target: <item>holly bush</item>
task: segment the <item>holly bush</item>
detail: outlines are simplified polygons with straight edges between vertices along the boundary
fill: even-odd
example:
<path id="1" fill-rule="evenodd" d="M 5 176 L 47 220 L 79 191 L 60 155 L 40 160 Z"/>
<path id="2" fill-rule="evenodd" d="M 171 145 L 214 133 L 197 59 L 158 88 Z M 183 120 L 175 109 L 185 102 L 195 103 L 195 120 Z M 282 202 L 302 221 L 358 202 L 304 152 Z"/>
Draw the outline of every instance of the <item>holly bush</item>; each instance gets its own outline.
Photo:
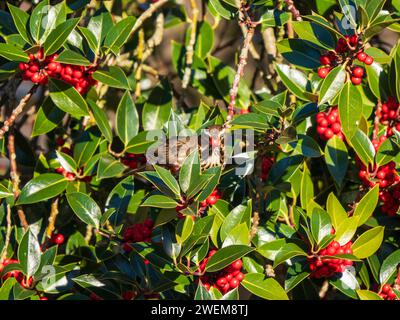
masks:
<path id="1" fill-rule="evenodd" d="M 62 300 L 153 299 L 205 300 L 234 299 L 335 299 L 396 300 L 400 298 L 399 208 L 400 204 L 400 2 L 396 0 L 297 0 L 177 0 L 129 1 L 51 0 L 31 1 L 7 0 L 0 3 L 0 94 L 2 123 L 0 127 L 1 178 L 0 185 L 0 299 Z"/>

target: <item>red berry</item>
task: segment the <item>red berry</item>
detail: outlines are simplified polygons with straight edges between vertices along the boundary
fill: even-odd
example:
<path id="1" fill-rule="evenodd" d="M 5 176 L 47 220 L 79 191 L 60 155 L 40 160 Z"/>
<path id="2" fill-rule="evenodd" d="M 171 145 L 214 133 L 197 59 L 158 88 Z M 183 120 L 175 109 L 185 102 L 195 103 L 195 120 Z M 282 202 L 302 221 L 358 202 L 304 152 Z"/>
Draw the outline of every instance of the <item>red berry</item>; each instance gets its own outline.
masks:
<path id="1" fill-rule="evenodd" d="M 367 56 L 368 55 L 363 52 L 359 52 L 357 55 L 357 59 L 361 62 L 364 62 Z"/>
<path id="2" fill-rule="evenodd" d="M 214 205 L 217 201 L 218 200 L 216 196 L 211 195 L 211 197 L 210 195 L 207 199 L 207 203 L 210 205 Z"/>
<path id="3" fill-rule="evenodd" d="M 336 134 L 339 134 L 337 133 L 341 132 L 342 128 L 340 123 L 338 122 L 334 123 L 331 127 L 332 131 Z"/>
<path id="4" fill-rule="evenodd" d="M 227 282 L 226 278 L 222 277 L 217 280 L 217 285 L 221 287 L 223 287 Z"/>
<path id="5" fill-rule="evenodd" d="M 238 281 L 242 281 L 244 278 L 244 274 L 241 272 L 239 272 L 235 277 Z"/>
<path id="6" fill-rule="evenodd" d="M 80 79 L 82 76 L 83 75 L 81 71 L 77 70 L 76 69 L 73 73 L 73 77 L 77 79 Z"/>
<path id="7" fill-rule="evenodd" d="M 60 244 L 64 243 L 65 238 L 64 237 L 62 234 L 55 234 L 57 235 L 53 235 L 52 240 L 52 242 L 58 245 L 62 245 Z"/>
<path id="8" fill-rule="evenodd" d="M 37 53 L 37 58 L 40 60 L 42 60 L 44 56 L 43 50 L 41 47 Z"/>
<path id="9" fill-rule="evenodd" d="M 387 293 L 391 291 L 391 286 L 389 284 L 385 284 L 382 288 L 382 292 Z"/>
<path id="10" fill-rule="evenodd" d="M 233 278 L 229 283 L 230 288 L 234 289 L 235 288 L 239 286 L 239 281 L 235 278 Z"/>
<path id="11" fill-rule="evenodd" d="M 327 140 L 331 139 L 334 135 L 333 131 L 329 128 L 325 130 L 324 134 L 324 138 Z"/>
<path id="12" fill-rule="evenodd" d="M 354 77 L 359 77 L 361 78 L 364 74 L 364 69 L 360 67 L 357 67 L 353 69 L 352 73 Z"/>
<path id="13" fill-rule="evenodd" d="M 351 80 L 354 85 L 358 85 L 361 84 L 362 80 L 362 79 L 361 77 L 357 77 L 353 76 L 352 75 Z"/>
<path id="14" fill-rule="evenodd" d="M 318 75 L 320 78 L 324 78 L 328 75 L 329 71 L 329 68 L 322 68 L 318 69 Z"/>
<path id="15" fill-rule="evenodd" d="M 37 72 L 33 74 L 31 78 L 31 81 L 35 83 L 38 83 L 39 82 L 41 77 L 40 78 L 39 72 L 38 74 Z"/>
<path id="16" fill-rule="evenodd" d="M 352 46 L 353 46 L 357 45 L 358 41 L 358 36 L 356 35 L 352 35 L 351 37 L 350 35 L 349 42 Z"/>
<path id="17" fill-rule="evenodd" d="M 374 60 L 371 56 L 367 56 L 364 61 L 365 64 L 367 65 L 371 65 L 374 61 Z"/>
<path id="18" fill-rule="evenodd" d="M 57 64 L 56 62 L 52 62 L 48 64 L 47 67 L 48 70 L 55 71 L 57 68 Z"/>
<path id="19" fill-rule="evenodd" d="M 239 260 L 234 261 L 231 265 L 234 269 L 239 270 L 241 269 L 243 264 L 242 262 L 243 261 L 239 259 Z"/>
<path id="20" fill-rule="evenodd" d="M 135 297 L 135 293 L 132 291 L 126 291 L 128 292 L 123 292 L 122 295 L 122 299 L 125 300 L 131 300 Z"/>
<path id="21" fill-rule="evenodd" d="M 328 55 L 323 55 L 321 56 L 320 57 L 320 61 L 321 65 L 330 65 L 331 61 Z"/>
<path id="22" fill-rule="evenodd" d="M 318 126 L 317 128 L 317 132 L 321 137 L 327 128 L 325 127 Z"/>

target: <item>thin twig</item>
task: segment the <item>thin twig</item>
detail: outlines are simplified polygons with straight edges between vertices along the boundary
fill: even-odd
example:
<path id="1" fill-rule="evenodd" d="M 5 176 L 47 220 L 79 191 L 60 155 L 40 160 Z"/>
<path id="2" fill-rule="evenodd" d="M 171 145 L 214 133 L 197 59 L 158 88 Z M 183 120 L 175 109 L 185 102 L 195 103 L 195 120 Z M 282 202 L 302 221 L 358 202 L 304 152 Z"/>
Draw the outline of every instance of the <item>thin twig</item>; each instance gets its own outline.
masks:
<path id="1" fill-rule="evenodd" d="M 0 138 L 2 138 L 3 137 L 5 133 L 9 131 L 11 126 L 13 125 L 16 119 L 23 111 L 30 99 L 37 89 L 37 87 L 35 84 L 30 90 L 20 101 L 18 105 L 12 112 L 9 118 L 4 122 L 3 126 L 0 130 Z"/>
<path id="2" fill-rule="evenodd" d="M 188 86 L 190 81 L 190 80 L 192 72 L 192 68 L 194 52 L 194 49 L 196 41 L 197 26 L 199 11 L 197 5 L 196 0 L 191 0 L 192 17 L 191 22 L 191 30 L 189 42 L 187 46 L 186 47 L 186 55 L 185 68 L 182 83 L 182 87 L 184 91 Z"/>
<path id="3" fill-rule="evenodd" d="M 260 221 L 259 214 L 257 211 L 254 211 L 252 220 L 252 224 L 250 232 L 250 243 L 256 234 L 257 234 L 259 222 Z"/>
<path id="4" fill-rule="evenodd" d="M 144 37 L 144 30 L 140 28 L 139 33 L 139 37 L 137 55 L 137 68 L 135 74 L 136 83 L 135 96 L 136 98 L 141 96 L 141 86 L 142 70 L 142 66 L 144 47 L 145 40 Z"/>
<path id="5" fill-rule="evenodd" d="M 381 112 L 382 104 L 380 100 L 378 100 L 378 102 L 376 106 L 376 108 L 374 122 L 373 136 L 373 140 L 377 140 L 379 131 L 379 119 L 380 119 L 379 115 Z"/>
<path id="6" fill-rule="evenodd" d="M 154 48 L 158 46 L 162 41 L 164 33 L 164 14 L 160 12 L 157 16 L 155 26 L 155 30 L 153 34 L 148 40 L 146 43 L 146 47 L 143 56 L 142 60 L 144 61 L 151 55 L 154 50 Z"/>
<path id="7" fill-rule="evenodd" d="M 142 68 L 143 71 L 152 75 L 155 77 L 158 77 L 159 75 L 158 71 L 152 67 L 146 64 L 144 64 L 143 63 Z"/>
<path id="8" fill-rule="evenodd" d="M 58 207 L 59 199 L 58 197 L 52 202 L 51 206 L 51 210 L 50 215 L 48 221 L 49 223 L 46 232 L 46 236 L 50 239 L 52 235 L 54 230 L 55 230 L 55 226 L 56 218 L 59 212 Z"/>
<path id="9" fill-rule="evenodd" d="M 257 50 L 252 42 L 251 42 L 249 46 L 249 51 L 253 59 L 258 60 L 260 60 L 260 55 L 257 51 Z M 240 26 L 244 37 L 245 35 L 246 37 L 247 29 L 244 25 L 243 25 Z"/>
<path id="10" fill-rule="evenodd" d="M 319 297 L 322 299 L 324 299 L 325 298 L 329 288 L 329 283 L 326 279 L 320 289 L 319 293 Z"/>
<path id="11" fill-rule="evenodd" d="M 12 127 L 11 128 L 8 137 L 8 149 L 10 164 L 10 176 L 12 181 L 13 187 L 14 198 L 17 199 L 19 195 L 20 191 L 19 186 L 19 180 L 20 182 L 18 171 L 16 159 L 14 131 Z M 23 210 L 21 206 L 17 206 L 17 211 L 21 224 L 25 230 L 30 226 L 27 222 L 26 217 Z"/>
<path id="12" fill-rule="evenodd" d="M 6 235 L 4 244 L 1 255 L 0 260 L 0 264 L 2 264 L 4 260 L 7 256 L 7 251 L 10 241 L 12 227 L 11 220 L 11 208 L 9 204 L 7 204 L 7 213 L 6 220 L 7 224 Z"/>
<path id="13" fill-rule="evenodd" d="M 161 7 L 166 4 L 169 0 L 160 0 L 156 2 L 151 4 L 150 4 L 149 8 L 144 12 L 142 14 L 136 21 L 134 26 L 131 32 L 132 33 L 136 32 L 143 24 L 145 20 L 152 16 L 154 12 L 158 10 Z"/>
<path id="14" fill-rule="evenodd" d="M 296 8 L 293 0 L 284 0 L 287 6 L 287 9 L 291 12 L 294 19 L 294 20 L 298 21 L 302 21 L 302 19 L 299 10 Z"/>
<path id="15" fill-rule="evenodd" d="M 239 58 L 239 61 L 234 79 L 232 87 L 230 91 L 230 101 L 228 107 L 227 122 L 231 121 L 233 118 L 236 102 L 240 81 L 243 75 L 245 66 L 246 66 L 249 51 L 249 47 L 253 38 L 255 29 L 258 23 L 253 21 L 247 13 L 247 8 L 246 3 L 242 1 L 242 4 L 240 10 L 240 16 L 239 18 L 244 25 L 246 26 L 247 30 L 244 41 Z"/>

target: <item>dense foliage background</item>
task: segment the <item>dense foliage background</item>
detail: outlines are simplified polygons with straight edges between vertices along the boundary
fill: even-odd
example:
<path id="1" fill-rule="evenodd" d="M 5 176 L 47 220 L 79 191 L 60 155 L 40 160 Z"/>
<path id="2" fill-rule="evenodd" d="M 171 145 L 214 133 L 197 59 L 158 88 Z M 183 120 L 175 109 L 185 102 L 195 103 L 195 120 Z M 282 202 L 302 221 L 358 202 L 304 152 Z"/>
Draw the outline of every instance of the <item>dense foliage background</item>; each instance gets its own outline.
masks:
<path id="1" fill-rule="evenodd" d="M 400 204 L 400 0 L 201 0 L 117 0 L 103 1 L 76 0 L 6 1 L 0 2 L 0 97 L 2 124 L 0 128 L 1 177 L 0 186 L 0 299 L 71 300 L 145 299 L 329 299 L 396 300 L 400 298 L 399 208 Z"/>

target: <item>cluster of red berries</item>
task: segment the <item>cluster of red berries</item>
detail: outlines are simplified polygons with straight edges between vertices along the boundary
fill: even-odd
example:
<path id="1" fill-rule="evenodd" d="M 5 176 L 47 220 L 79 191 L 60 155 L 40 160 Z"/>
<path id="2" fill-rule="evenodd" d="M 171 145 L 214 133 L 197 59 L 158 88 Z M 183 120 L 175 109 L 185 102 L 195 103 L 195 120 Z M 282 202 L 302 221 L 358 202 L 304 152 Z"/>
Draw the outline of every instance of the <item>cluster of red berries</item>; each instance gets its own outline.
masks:
<path id="1" fill-rule="evenodd" d="M 371 168 L 365 166 L 357 157 L 356 160 L 360 166 L 359 175 L 360 180 L 367 186 L 371 188 L 378 184 L 380 189 L 379 196 L 380 201 L 384 203 L 381 208 L 382 212 L 390 216 L 396 216 L 398 210 L 400 206 L 400 177 L 395 168 L 395 162 L 392 161 L 382 166 L 378 167 L 376 165 Z M 386 136 L 382 136 L 377 140 L 373 140 L 372 143 L 376 151 L 378 150 L 380 146 L 387 138 Z"/>
<path id="2" fill-rule="evenodd" d="M 124 241 L 123 248 L 126 252 L 131 252 L 132 250 L 128 243 L 137 242 L 151 242 L 151 237 L 152 231 L 154 224 L 152 220 L 151 219 L 147 219 L 142 223 L 137 223 L 127 228 L 124 233 L 123 236 Z"/>
<path id="3" fill-rule="evenodd" d="M 212 287 L 217 289 L 224 294 L 233 289 L 237 288 L 244 277 L 244 274 L 241 272 L 243 263 L 241 259 L 235 261 L 231 264 L 222 270 L 218 272 L 214 273 L 207 273 L 199 277 L 204 287 L 208 290 Z M 218 250 L 211 250 L 208 255 L 201 263 L 199 267 L 200 271 L 204 272 L 207 263 L 210 257 L 212 257 Z"/>
<path id="4" fill-rule="evenodd" d="M 142 154 L 140 154 L 126 153 L 122 159 L 121 160 L 122 163 L 127 166 L 131 169 L 136 169 L 140 166 L 146 163 L 146 157 Z"/>
<path id="5" fill-rule="evenodd" d="M 60 79 L 73 86 L 80 94 L 84 94 L 89 90 L 91 86 L 96 85 L 97 81 L 92 78 L 92 74 L 96 71 L 96 67 L 92 66 L 86 67 L 59 63 L 54 60 L 59 56 L 55 54 L 44 57 L 43 49 L 41 47 L 36 54 L 29 54 L 30 61 L 27 63 L 20 63 L 19 67 L 22 72 L 22 79 L 32 81 L 31 82 L 43 85 L 47 84 L 48 78 L 49 77 Z"/>
<path id="6" fill-rule="evenodd" d="M 221 197 L 220 192 L 216 189 L 212 191 L 212 192 L 204 201 L 200 202 L 200 206 L 199 211 L 201 213 L 209 206 L 211 206 L 215 204 Z M 179 219 L 182 219 L 186 216 L 180 212 L 186 208 L 188 203 L 185 200 L 184 202 L 175 207 Z M 193 215 L 193 221 L 195 217 Z"/>
<path id="7" fill-rule="evenodd" d="M 33 282 L 33 278 L 31 277 L 30 276 L 28 280 L 23 274 L 23 273 L 17 270 L 14 270 L 9 272 L 3 276 L 2 280 L 5 280 L 9 278 L 14 277 L 20 285 L 24 288 L 29 288 L 32 286 Z M 1 265 L 0 263 L 0 274 L 3 270 L 6 265 L 13 264 L 13 263 L 18 264 L 19 262 L 18 260 L 12 259 L 5 259 Z"/>
<path id="8" fill-rule="evenodd" d="M 397 296 L 395 292 L 394 292 L 392 288 L 389 284 L 384 284 L 381 291 L 379 294 L 384 300 L 397 300 Z"/>
<path id="9" fill-rule="evenodd" d="M 344 140 L 344 136 L 342 132 L 342 128 L 337 107 L 333 107 L 327 112 L 322 112 L 318 113 L 316 117 L 317 123 L 317 132 L 321 139 L 326 141 L 330 139 L 335 135 L 343 141 Z"/>
<path id="10" fill-rule="evenodd" d="M 336 273 L 340 273 L 344 272 L 345 268 L 353 265 L 353 261 L 346 259 L 328 258 L 324 258 L 324 256 L 332 256 L 346 254 L 352 254 L 352 242 L 348 242 L 348 243 L 342 246 L 336 241 L 332 241 L 327 247 L 319 251 L 317 255 L 312 257 L 308 257 L 307 260 L 310 262 L 309 267 L 311 271 L 310 278 L 328 278 L 332 276 Z"/>
<path id="11" fill-rule="evenodd" d="M 400 132 L 400 103 L 393 97 L 389 97 L 387 101 L 382 103 L 381 107 L 377 108 L 376 115 L 379 119 L 381 124 L 385 125 L 387 127 L 386 132 L 386 136 L 393 136 L 393 128 Z"/>
<path id="12" fill-rule="evenodd" d="M 318 70 L 318 74 L 320 78 L 325 78 L 331 70 L 333 68 L 349 59 L 353 61 L 356 57 L 359 62 L 362 62 L 367 65 L 371 65 L 374 61 L 373 58 L 364 53 L 362 46 L 362 42 L 356 34 L 351 36 L 345 36 L 345 38 L 340 38 L 336 47 L 335 51 L 330 51 L 327 53 L 320 56 L 320 62 L 322 66 Z M 359 66 L 353 66 L 351 63 L 348 71 L 350 74 L 352 83 L 355 85 L 359 85 L 362 81 L 362 77 L 364 76 L 364 69 Z"/>
<path id="13" fill-rule="evenodd" d="M 262 158 L 261 167 L 261 179 L 262 181 L 266 181 L 268 178 L 270 170 L 273 165 L 275 161 L 276 160 L 272 157 L 269 157 L 265 156 Z"/>
<path id="14" fill-rule="evenodd" d="M 384 189 L 390 187 L 394 184 L 400 183 L 400 177 L 395 169 L 395 163 L 392 161 L 384 165 L 377 168 L 376 165 L 372 169 L 368 168 L 363 164 L 361 164 L 361 168 L 359 172 L 359 177 L 366 186 L 373 187 L 377 184 L 379 184 L 380 189 Z"/>

